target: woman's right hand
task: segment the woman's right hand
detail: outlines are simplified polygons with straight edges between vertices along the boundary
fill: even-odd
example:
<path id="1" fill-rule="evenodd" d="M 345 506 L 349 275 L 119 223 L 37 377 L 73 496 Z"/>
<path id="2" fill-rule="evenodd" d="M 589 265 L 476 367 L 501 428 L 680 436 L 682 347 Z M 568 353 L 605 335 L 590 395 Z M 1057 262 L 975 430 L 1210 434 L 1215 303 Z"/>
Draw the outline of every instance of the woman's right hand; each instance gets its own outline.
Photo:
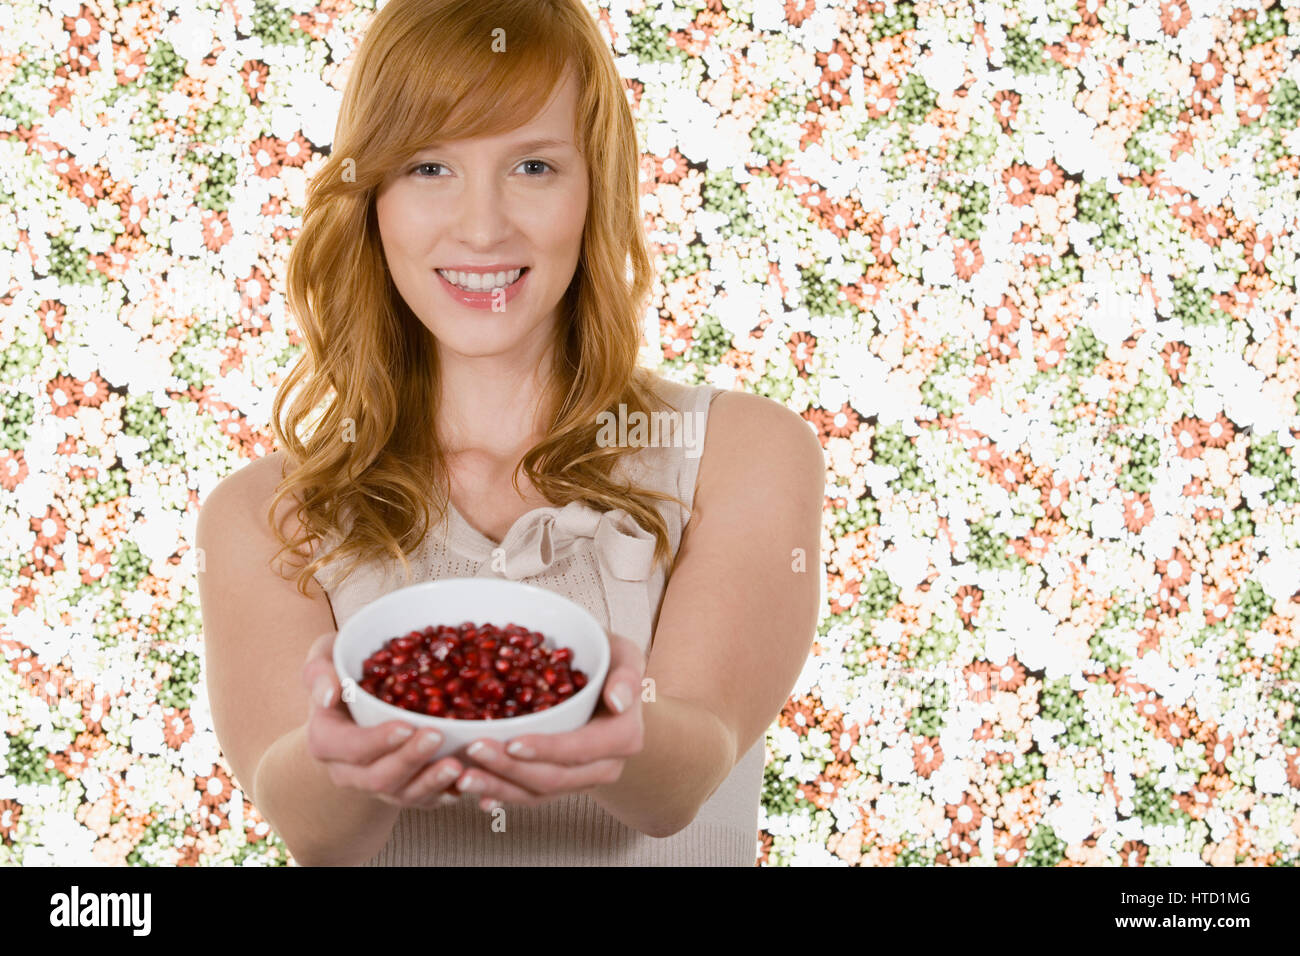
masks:
<path id="1" fill-rule="evenodd" d="M 358 726 L 342 700 L 340 683 L 331 658 L 337 630 L 318 637 L 309 651 L 301 672 L 302 681 L 309 690 L 307 741 L 309 753 L 326 767 L 335 786 L 359 790 L 397 807 L 428 808 L 459 801 L 460 796 L 453 786 L 465 767 L 451 756 L 430 764 L 429 757 L 441 743 L 441 735 L 435 730 L 419 729 L 398 719 L 370 727 Z M 396 739 L 400 732 L 406 732 L 404 739 Z M 426 750 L 421 747 L 427 741 L 431 741 Z"/>

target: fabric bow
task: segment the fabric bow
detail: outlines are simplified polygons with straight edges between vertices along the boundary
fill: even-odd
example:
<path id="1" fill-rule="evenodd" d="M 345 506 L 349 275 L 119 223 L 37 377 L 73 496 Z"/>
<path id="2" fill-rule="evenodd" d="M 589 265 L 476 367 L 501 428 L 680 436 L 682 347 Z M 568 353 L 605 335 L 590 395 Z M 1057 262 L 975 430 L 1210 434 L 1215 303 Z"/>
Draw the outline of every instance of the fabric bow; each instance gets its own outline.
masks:
<path id="1" fill-rule="evenodd" d="M 576 500 L 560 508 L 540 508 L 513 527 L 477 573 L 482 577 L 502 577 L 517 580 L 541 574 L 570 554 L 579 541 L 591 538 L 607 597 L 610 631 L 634 641 L 644 650 L 649 644 L 651 623 L 647 582 L 653 569 L 655 537 L 642 528 L 628 512 L 622 509 L 600 512 Z"/>

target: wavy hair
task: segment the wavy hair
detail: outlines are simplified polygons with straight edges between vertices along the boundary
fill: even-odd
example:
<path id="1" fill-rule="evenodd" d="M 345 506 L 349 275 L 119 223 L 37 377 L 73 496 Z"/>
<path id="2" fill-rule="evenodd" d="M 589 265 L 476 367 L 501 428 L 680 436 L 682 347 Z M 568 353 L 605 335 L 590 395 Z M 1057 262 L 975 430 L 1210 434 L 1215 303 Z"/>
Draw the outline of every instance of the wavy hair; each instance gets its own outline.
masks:
<path id="1" fill-rule="evenodd" d="M 665 407 L 638 361 L 641 311 L 654 279 L 639 203 L 639 154 L 631 108 L 606 42 L 582 0 L 390 0 L 372 19 L 348 76 L 331 153 L 310 183 L 300 231 L 289 253 L 286 296 L 307 346 L 273 398 L 272 426 L 287 462 L 266 517 L 282 547 L 304 560 L 296 575 L 299 592 L 324 565 L 352 557 L 344 578 L 363 562 L 389 556 L 401 562 L 408 583 L 411 570 L 407 557 L 448 509 L 450 475 L 436 433 L 438 365 L 437 340 L 396 291 L 382 251 L 373 201 L 385 178 L 429 142 L 508 132 L 539 113 L 570 68 L 580 82 L 576 135 L 588 169 L 590 194 L 579 263 L 561 304 L 545 395 L 550 420 L 543 440 L 528 450 L 511 475 L 517 492 L 520 468 L 552 506 L 581 501 L 602 511 L 623 508 L 655 539 L 654 560 L 667 568 L 671 560 L 666 523 L 650 499 L 686 503 L 676 497 L 613 479 L 613 467 L 632 447 L 600 447 L 598 416 L 619 406 L 648 415 Z M 281 500 L 293 496 L 300 533 L 291 539 L 275 521 Z M 351 522 L 339 545 L 322 556 L 301 549 Z M 493 49 L 505 37 L 508 53 Z"/>

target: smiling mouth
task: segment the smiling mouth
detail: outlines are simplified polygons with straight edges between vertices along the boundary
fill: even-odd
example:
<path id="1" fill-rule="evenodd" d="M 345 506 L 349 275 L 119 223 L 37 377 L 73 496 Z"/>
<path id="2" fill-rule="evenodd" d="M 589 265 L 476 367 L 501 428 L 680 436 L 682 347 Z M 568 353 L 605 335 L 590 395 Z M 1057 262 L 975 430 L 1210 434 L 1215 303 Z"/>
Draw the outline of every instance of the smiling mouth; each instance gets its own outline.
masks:
<path id="1" fill-rule="evenodd" d="M 511 286 L 526 274 L 530 267 L 524 267 L 519 269 L 490 274 L 465 273 L 439 269 L 435 270 L 449 283 L 466 292 L 488 293 Z"/>

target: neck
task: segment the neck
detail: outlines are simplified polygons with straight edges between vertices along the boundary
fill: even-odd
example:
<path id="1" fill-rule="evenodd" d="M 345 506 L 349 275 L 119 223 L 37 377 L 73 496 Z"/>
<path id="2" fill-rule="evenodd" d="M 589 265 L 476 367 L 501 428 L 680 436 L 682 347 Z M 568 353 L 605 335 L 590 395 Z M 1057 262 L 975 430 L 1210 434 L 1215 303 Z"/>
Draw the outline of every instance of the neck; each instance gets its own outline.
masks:
<path id="1" fill-rule="evenodd" d="M 542 355 L 514 360 L 500 356 L 482 357 L 453 356 L 442 361 L 440 367 L 440 394 L 438 416 L 438 436 L 444 452 L 448 457 L 468 453 L 480 453 L 503 459 L 513 459 L 544 436 L 550 423 L 545 390 L 550 366 L 548 351 Z"/>

